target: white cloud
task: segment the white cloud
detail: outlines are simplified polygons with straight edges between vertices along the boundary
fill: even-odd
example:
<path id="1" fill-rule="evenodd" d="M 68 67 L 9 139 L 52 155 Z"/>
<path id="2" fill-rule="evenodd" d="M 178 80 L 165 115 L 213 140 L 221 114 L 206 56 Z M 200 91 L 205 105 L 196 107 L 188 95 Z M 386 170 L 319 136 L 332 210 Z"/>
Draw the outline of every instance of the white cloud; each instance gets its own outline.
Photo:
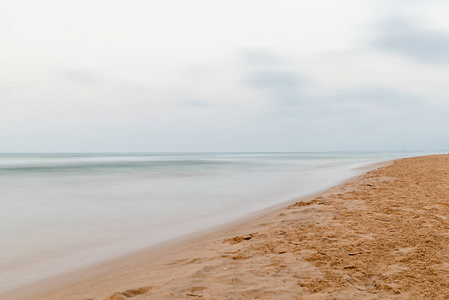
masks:
<path id="1" fill-rule="evenodd" d="M 449 106 L 447 82 L 449 67 L 446 63 L 449 32 L 443 12 L 447 5 L 444 1 L 330 1 L 257 0 L 220 2 L 203 0 L 133 1 L 126 4 L 122 1 L 86 0 L 74 2 L 17 0 L 0 4 L 2 42 L 0 68 L 0 135 L 3 141 L 0 151 L 254 151 L 413 149 L 427 147 L 446 147 L 440 135 L 449 134 L 449 122 L 445 116 Z M 406 20 L 401 23 L 387 22 L 395 19 Z M 417 134 L 410 134 L 411 127 Z"/>

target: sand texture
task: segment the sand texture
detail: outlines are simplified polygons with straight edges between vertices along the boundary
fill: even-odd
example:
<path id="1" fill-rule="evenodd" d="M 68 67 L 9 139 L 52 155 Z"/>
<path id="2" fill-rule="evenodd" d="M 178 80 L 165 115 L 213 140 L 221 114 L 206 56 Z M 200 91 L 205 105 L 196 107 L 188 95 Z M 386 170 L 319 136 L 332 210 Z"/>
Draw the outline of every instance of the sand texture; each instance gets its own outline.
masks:
<path id="1" fill-rule="evenodd" d="M 139 260 L 95 278 L 47 294 L 39 299 L 234 299 L 449 299 L 449 155 L 436 155 L 398 160 L 388 166 L 371 171 L 357 179 L 334 188 L 306 202 L 299 202 L 255 221 L 157 255 L 143 255 Z"/>

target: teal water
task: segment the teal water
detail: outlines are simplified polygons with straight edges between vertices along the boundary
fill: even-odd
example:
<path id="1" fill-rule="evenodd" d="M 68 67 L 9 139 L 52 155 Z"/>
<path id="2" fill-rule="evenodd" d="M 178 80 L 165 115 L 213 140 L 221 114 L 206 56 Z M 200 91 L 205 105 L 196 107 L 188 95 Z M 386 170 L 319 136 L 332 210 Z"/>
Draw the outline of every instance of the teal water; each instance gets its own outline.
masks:
<path id="1" fill-rule="evenodd" d="M 4 291 L 136 250 L 241 218 L 260 210 L 333 186 L 360 172 L 357 168 L 376 162 L 427 153 L 154 153 L 150 154 L 0 154 L 0 236 L 0 291 Z"/>

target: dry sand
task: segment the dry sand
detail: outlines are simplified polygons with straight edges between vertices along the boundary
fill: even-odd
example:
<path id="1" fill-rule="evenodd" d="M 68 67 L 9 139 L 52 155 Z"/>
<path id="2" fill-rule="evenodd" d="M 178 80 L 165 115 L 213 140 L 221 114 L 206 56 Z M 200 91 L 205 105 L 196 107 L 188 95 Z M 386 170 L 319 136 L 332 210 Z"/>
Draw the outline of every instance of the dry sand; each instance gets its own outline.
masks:
<path id="1" fill-rule="evenodd" d="M 183 244 L 176 249 L 142 252 L 124 266 L 116 266 L 102 275 L 40 296 L 32 295 L 31 299 L 225 299 L 449 299 L 449 155 L 436 155 L 398 160 L 388 166 L 371 171 L 357 179 L 334 188 L 306 202 L 300 202 L 233 229 L 214 234 L 187 244 Z"/>

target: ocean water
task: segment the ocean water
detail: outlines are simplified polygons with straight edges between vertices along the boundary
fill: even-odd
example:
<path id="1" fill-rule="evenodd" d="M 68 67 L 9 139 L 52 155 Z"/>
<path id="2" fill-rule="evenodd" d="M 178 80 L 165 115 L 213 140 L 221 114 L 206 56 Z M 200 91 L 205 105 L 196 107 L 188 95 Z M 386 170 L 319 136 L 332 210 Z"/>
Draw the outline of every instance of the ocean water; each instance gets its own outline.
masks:
<path id="1" fill-rule="evenodd" d="M 168 240 L 239 219 L 258 211 L 333 186 L 361 172 L 358 168 L 376 162 L 423 154 L 419 153 L 175 153 L 147 154 L 0 154 L 0 292 L 73 270 Z"/>

